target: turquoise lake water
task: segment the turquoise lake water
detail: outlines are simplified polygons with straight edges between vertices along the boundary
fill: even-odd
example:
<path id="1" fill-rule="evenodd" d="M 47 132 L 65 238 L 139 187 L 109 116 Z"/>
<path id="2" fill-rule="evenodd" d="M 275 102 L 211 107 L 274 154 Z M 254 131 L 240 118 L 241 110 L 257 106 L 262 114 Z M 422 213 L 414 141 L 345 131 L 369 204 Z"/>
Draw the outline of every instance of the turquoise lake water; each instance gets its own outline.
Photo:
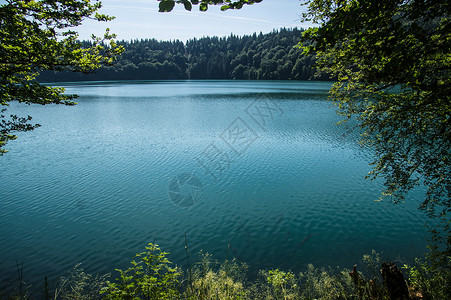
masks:
<path id="1" fill-rule="evenodd" d="M 9 112 L 30 116 L 43 127 L 21 135 L 5 147 L 11 151 L 0 158 L 0 281 L 4 282 L 16 276 L 16 261 L 24 264 L 25 280 L 39 286 L 46 275 L 53 280 L 80 262 L 87 272 L 104 273 L 127 267 L 134 254 L 153 240 L 169 253 L 170 261 L 186 266 L 185 234 L 193 260 L 201 249 L 219 259 L 234 257 L 249 264 L 251 271 L 268 267 L 301 272 L 307 265 L 351 267 L 374 248 L 388 259 L 411 259 L 424 253 L 428 235 L 424 223 L 426 219 L 417 209 L 422 193 L 412 193 L 404 205 L 394 206 L 387 202 L 376 202 L 382 187 L 381 180 L 370 181 L 363 178 L 370 171 L 371 151 L 360 147 L 357 142 L 358 134 L 335 124 L 340 118 L 326 96 L 331 83 L 317 82 L 241 81 L 138 81 L 134 82 L 105 82 L 65 83 L 66 92 L 81 95 L 74 107 L 11 104 Z"/>

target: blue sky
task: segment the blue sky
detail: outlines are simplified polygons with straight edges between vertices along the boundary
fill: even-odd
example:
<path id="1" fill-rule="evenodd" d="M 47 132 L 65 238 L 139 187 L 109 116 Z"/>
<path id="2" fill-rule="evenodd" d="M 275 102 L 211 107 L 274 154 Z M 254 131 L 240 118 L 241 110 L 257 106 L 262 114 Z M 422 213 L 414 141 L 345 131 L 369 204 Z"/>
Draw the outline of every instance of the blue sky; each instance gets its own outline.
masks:
<path id="1" fill-rule="evenodd" d="M 210 6 L 207 12 L 200 12 L 198 6 L 194 6 L 191 12 L 184 10 L 183 5 L 178 5 L 171 13 L 158 13 L 158 0 L 102 0 L 103 6 L 101 12 L 117 17 L 114 21 L 106 23 L 102 22 L 86 21 L 83 26 L 77 29 L 81 39 L 89 39 L 92 33 L 100 36 L 108 26 L 117 35 L 119 40 L 124 40 L 147 38 L 155 38 L 159 40 L 171 40 L 178 39 L 184 41 L 194 37 L 213 36 L 226 36 L 232 33 L 236 35 L 251 34 L 255 32 L 261 32 L 266 33 L 282 27 L 307 27 L 311 24 L 300 24 L 300 15 L 305 8 L 300 6 L 300 0 L 264 0 L 260 3 L 249 6 L 245 6 L 240 10 L 229 10 L 225 12 L 220 11 L 219 6 Z"/>

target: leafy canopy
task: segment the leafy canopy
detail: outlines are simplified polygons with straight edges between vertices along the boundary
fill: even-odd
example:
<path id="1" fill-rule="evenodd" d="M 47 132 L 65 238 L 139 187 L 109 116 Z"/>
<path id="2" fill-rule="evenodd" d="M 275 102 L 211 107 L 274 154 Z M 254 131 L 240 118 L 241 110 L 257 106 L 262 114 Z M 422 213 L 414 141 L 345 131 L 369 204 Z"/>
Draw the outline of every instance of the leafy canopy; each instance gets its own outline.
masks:
<path id="1" fill-rule="evenodd" d="M 207 11 L 209 5 L 222 5 L 220 10 L 235 9 L 241 9 L 245 4 L 248 5 L 261 2 L 263 0 L 160 0 L 159 9 L 160 12 L 170 12 L 174 8 L 175 4 L 183 4 L 186 10 L 191 11 L 193 5 L 199 5 L 199 11 Z"/>
<path id="2" fill-rule="evenodd" d="M 451 204 L 451 170 L 450 166 L 451 138 L 451 5 L 448 1 L 426 0 L 372 0 L 368 1 L 312 0 L 305 3 L 309 10 L 302 18 L 318 23 L 319 27 L 308 29 L 301 40 L 310 44 L 304 47 L 304 52 L 316 54 L 318 70 L 334 75 L 338 79 L 331 91 L 331 97 L 338 105 L 340 113 L 348 118 L 355 116 L 364 130 L 363 142 L 373 147 L 376 153 L 370 178 L 381 176 L 386 180 L 384 195 L 396 202 L 403 201 L 406 193 L 421 183 L 427 188 L 426 196 L 421 206 L 430 216 L 442 218 L 444 234 L 449 249 L 451 242 L 449 232 Z"/>
<path id="3" fill-rule="evenodd" d="M 107 31 L 102 38 L 93 36 L 93 45 L 84 49 L 78 39 L 78 33 L 72 29 L 80 25 L 84 20 L 89 19 L 100 21 L 109 21 L 114 18 L 98 13 L 102 2 L 92 3 L 88 0 L 42 0 L 36 1 L 8 0 L 0 6 L 0 105 L 7 106 L 9 102 L 16 101 L 25 103 L 74 105 L 73 99 L 77 96 L 63 94 L 65 89 L 45 86 L 34 81 L 41 70 L 67 70 L 75 72 L 89 72 L 100 67 L 100 65 L 112 63 L 116 55 L 123 50 L 114 43 L 115 36 Z M 5 109 L 2 108 L 0 118 L 0 155 L 6 151 L 2 148 L 8 140 L 16 138 L 13 132 L 31 130 L 40 125 L 27 124 L 31 117 L 21 118 L 15 116 L 5 117 Z"/>

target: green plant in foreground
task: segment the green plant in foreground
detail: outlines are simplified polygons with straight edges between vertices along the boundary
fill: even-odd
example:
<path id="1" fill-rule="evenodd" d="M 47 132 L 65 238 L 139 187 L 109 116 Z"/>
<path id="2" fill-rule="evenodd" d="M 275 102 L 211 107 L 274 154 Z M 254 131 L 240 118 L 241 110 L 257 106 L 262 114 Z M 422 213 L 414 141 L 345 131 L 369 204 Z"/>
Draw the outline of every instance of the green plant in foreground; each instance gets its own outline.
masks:
<path id="1" fill-rule="evenodd" d="M 309 264 L 306 271 L 299 273 L 301 289 L 299 299 L 357 299 L 355 292 L 356 288 L 352 281 L 348 269 L 342 269 L 335 271 L 330 268 L 316 268 L 311 264 Z M 366 299 L 365 297 L 361 297 L 361 299 Z"/>
<path id="2" fill-rule="evenodd" d="M 278 269 L 270 270 L 266 273 L 264 273 L 266 280 L 272 287 L 274 296 L 278 299 L 293 299 L 295 296 L 294 289 L 298 286 L 295 282 L 295 275 L 291 272 L 287 272 L 281 271 Z"/>
<path id="3" fill-rule="evenodd" d="M 171 263 L 166 256 L 169 253 L 161 251 L 158 245 L 149 242 L 145 252 L 136 254 L 136 259 L 131 262 L 132 266 L 124 271 L 119 269 L 120 277 L 114 282 L 107 282 L 107 287 L 100 292 L 105 295 L 105 299 L 174 299 L 179 298 L 179 293 L 177 288 L 179 284 L 178 278 L 182 275 L 177 267 L 170 267 Z"/>
<path id="4" fill-rule="evenodd" d="M 249 299 L 246 294 L 246 290 L 245 286 L 246 278 L 247 265 L 243 263 L 239 263 L 234 259 L 230 261 L 226 260 L 221 264 L 218 262 L 212 260 L 212 255 L 201 251 L 200 254 L 200 262 L 196 264 L 194 270 L 192 278 L 184 292 L 183 298 L 190 299 Z M 220 266 L 215 268 L 213 267 L 219 265 Z"/>
<path id="5" fill-rule="evenodd" d="M 192 294 L 187 298 L 192 299 L 245 299 L 245 290 L 242 283 L 233 280 L 233 278 L 229 277 L 225 271 L 221 270 L 217 272 L 210 270 L 204 276 L 197 279 L 193 281 L 192 286 Z"/>
<path id="6" fill-rule="evenodd" d="M 426 259 L 422 259 L 416 258 L 413 266 L 405 265 L 403 267 L 406 271 L 408 275 L 408 279 L 411 290 L 411 294 L 419 294 L 426 299 L 449 299 L 451 296 L 451 256 L 444 257 L 443 255 L 435 256 L 434 253 L 437 252 L 432 249 L 431 253 L 426 256 Z"/>
<path id="7" fill-rule="evenodd" d="M 86 300 L 101 299 L 100 291 L 107 286 L 107 280 L 109 274 L 100 276 L 98 275 L 94 276 L 91 274 L 87 273 L 77 264 L 69 273 L 68 275 L 60 278 L 59 282 L 54 294 L 54 297 L 50 297 L 47 287 L 45 290 L 44 296 L 45 300 L 50 298 L 67 300 L 72 299 Z"/>
<path id="8" fill-rule="evenodd" d="M 109 275 L 95 276 L 86 273 L 77 265 L 65 276 L 60 279 L 54 293 L 49 291 L 46 280 L 43 297 L 33 297 L 23 280 L 22 269 L 18 267 L 18 286 L 12 286 L 10 290 L 0 291 L 0 300 L 21 299 L 112 299 L 116 300 L 123 299 L 227 299 L 231 300 L 258 299 L 320 299 L 324 300 L 347 299 L 390 299 L 390 288 L 381 277 L 381 257 L 374 251 L 369 255 L 363 256 L 362 267 L 367 271 L 363 273 L 357 270 L 357 266 L 352 270 L 341 268 L 317 268 L 310 264 L 305 271 L 298 274 L 277 269 L 261 270 L 257 279 L 251 281 L 247 274 L 248 266 L 234 259 L 221 262 L 214 260 L 210 254 L 201 252 L 200 259 L 182 278 L 181 271 L 176 267 L 171 267 L 171 263 L 166 257 L 168 253 L 161 251 L 158 245 L 150 243 L 143 252 L 136 255 L 136 259 L 131 262 L 132 266 L 125 270 L 117 270 L 119 275 L 115 282 L 106 281 Z M 451 291 L 451 257 L 436 256 L 433 249 L 424 259 L 417 259 L 414 266 L 404 265 L 404 275 L 408 275 L 409 299 L 450 299 Z"/>

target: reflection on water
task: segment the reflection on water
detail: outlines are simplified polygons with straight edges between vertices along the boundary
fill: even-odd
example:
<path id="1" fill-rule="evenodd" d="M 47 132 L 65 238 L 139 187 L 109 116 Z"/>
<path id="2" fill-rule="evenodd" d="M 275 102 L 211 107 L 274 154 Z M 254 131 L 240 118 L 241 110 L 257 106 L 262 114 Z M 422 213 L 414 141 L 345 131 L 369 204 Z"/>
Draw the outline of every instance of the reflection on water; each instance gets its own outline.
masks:
<path id="1" fill-rule="evenodd" d="M 80 261 L 88 272 L 105 273 L 127 265 L 134 253 L 153 240 L 170 253 L 171 260 L 182 265 L 186 264 L 185 231 L 193 257 L 202 248 L 220 259 L 234 257 L 247 262 L 252 270 L 276 267 L 300 272 L 307 264 L 351 266 L 374 248 L 390 258 L 401 256 L 408 259 L 423 254 L 426 236 L 423 217 L 416 209 L 421 193 L 412 194 L 405 205 L 396 206 L 376 201 L 381 187 L 380 181 L 364 181 L 371 155 L 369 149 L 361 149 L 356 142 L 358 134 L 336 125 L 339 118 L 326 98 L 330 83 L 306 82 L 187 81 L 152 81 L 148 82 L 106 82 L 67 84 L 67 92 L 80 94 L 76 107 L 12 105 L 10 109 L 20 115 L 31 114 L 42 127 L 8 144 L 9 153 L 1 158 L 0 192 L 2 207 L 0 211 L 0 280 L 15 276 L 15 261 L 24 262 L 25 273 L 31 282 L 41 282 L 44 275 L 54 279 Z"/>

